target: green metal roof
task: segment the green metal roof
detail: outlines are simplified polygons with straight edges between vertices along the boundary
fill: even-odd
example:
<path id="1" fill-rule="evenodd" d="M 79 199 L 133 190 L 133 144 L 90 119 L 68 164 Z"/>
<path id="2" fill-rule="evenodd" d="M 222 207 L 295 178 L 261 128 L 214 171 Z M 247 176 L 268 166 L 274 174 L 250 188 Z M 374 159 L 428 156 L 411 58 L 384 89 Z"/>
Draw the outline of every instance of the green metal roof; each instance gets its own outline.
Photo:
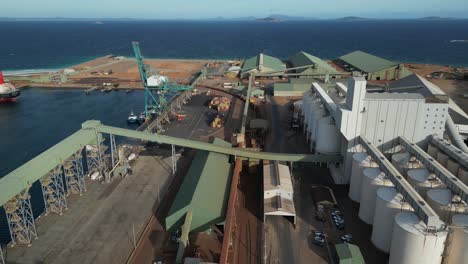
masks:
<path id="1" fill-rule="evenodd" d="M 289 82 L 287 83 L 275 83 L 273 88 L 275 92 L 278 91 L 291 91 L 304 92 L 310 90 L 312 86 L 312 82 L 300 82 L 294 83 L 296 82 Z"/>
<path id="2" fill-rule="evenodd" d="M 330 73 L 338 73 L 338 71 L 330 65 L 321 59 L 317 57 L 307 53 L 303 51 L 300 51 L 292 56 L 289 60 L 293 66 L 294 67 L 300 67 L 310 65 L 315 65 L 316 68 L 320 67 L 321 68 Z"/>
<path id="3" fill-rule="evenodd" d="M 346 63 L 351 65 L 365 72 L 370 73 L 382 70 L 393 67 L 399 65 L 396 63 L 367 53 L 360 51 L 355 51 L 340 57 L 339 59 Z"/>
<path id="4" fill-rule="evenodd" d="M 336 252 L 338 256 L 339 262 L 339 264 L 365 264 L 365 262 L 360 250 L 358 246 L 352 244 L 346 243 L 342 243 L 344 244 L 339 244 L 335 245 Z"/>
<path id="5" fill-rule="evenodd" d="M 173 203 L 166 219 L 166 228 L 171 229 L 180 226 L 183 222 L 186 211 L 191 210 L 193 214 L 190 230 L 201 231 L 206 230 L 211 224 L 223 222 L 229 194 L 231 178 L 231 165 L 229 162 L 229 156 L 217 153 L 204 151 L 198 151 L 195 156 Z M 214 145 L 229 147 L 231 144 L 222 140 L 215 138 L 213 142 Z"/>
<path id="6" fill-rule="evenodd" d="M 244 73 L 254 69 L 259 69 L 261 65 L 262 67 L 263 68 L 269 70 L 282 71 L 286 70 L 286 66 L 280 59 L 261 53 L 258 55 L 250 58 L 245 61 L 243 66 L 242 69 L 242 73 Z"/>
<path id="7" fill-rule="evenodd" d="M 255 56 L 250 58 L 246 60 L 245 60 L 244 64 L 242 68 L 242 72 L 245 72 L 254 69 L 256 69 L 258 65 L 258 56 Z"/>

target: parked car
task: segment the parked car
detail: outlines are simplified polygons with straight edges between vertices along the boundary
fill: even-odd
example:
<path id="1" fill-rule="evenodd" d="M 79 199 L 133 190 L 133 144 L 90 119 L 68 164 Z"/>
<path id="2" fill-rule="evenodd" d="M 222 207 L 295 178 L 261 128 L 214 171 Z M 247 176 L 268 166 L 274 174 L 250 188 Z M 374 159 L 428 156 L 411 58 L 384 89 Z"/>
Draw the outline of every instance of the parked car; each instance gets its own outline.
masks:
<path id="1" fill-rule="evenodd" d="M 320 236 L 315 236 L 314 239 L 314 243 L 322 247 L 324 246 L 325 242 L 325 241 L 324 237 Z"/>
<path id="2" fill-rule="evenodd" d="M 348 234 L 346 235 L 344 235 L 339 238 L 344 242 L 349 243 L 353 242 L 352 241 L 352 235 Z"/>

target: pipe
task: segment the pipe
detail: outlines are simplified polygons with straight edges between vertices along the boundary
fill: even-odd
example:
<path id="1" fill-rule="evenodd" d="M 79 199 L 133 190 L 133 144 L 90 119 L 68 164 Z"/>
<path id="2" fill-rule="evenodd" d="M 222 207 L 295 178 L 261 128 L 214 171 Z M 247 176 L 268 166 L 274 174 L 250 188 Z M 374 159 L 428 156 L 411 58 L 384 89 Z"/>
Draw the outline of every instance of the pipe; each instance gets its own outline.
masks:
<path id="1" fill-rule="evenodd" d="M 468 153 L 468 148 L 466 144 L 465 144 L 456 127 L 455 124 L 450 116 L 451 115 L 448 115 L 446 123 L 446 127 L 447 133 L 449 137 L 452 142 L 452 144 L 459 148 L 461 150 L 466 153 Z"/>

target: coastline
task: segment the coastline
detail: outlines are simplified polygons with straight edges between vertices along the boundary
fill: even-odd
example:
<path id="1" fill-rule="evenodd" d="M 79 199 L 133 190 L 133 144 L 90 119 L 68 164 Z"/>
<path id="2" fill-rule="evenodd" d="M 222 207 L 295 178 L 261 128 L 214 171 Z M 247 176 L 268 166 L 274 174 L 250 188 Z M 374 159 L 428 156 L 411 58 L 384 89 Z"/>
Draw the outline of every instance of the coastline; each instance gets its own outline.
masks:
<path id="1" fill-rule="evenodd" d="M 57 71 L 44 70 L 38 70 L 32 74 L 12 75 L 6 75 L 15 86 L 20 89 L 82 90 L 86 90 L 97 86 L 96 92 L 102 90 L 102 86 L 109 87 L 116 91 L 129 89 L 138 90 L 143 90 L 138 69 L 134 58 L 120 57 L 112 55 L 106 55 L 65 68 L 75 70 L 69 74 L 64 74 L 64 68 Z M 439 77 L 431 78 L 438 72 L 453 74 L 463 72 L 468 74 L 468 67 L 460 67 L 443 65 L 412 63 L 401 63 L 406 66 L 413 72 L 427 79 L 437 85 L 452 98 L 459 103 L 467 103 L 463 96 L 468 93 L 468 82 L 465 80 L 450 79 L 446 77 L 437 78 Z M 216 67 L 217 62 L 226 63 L 231 60 L 219 59 L 169 59 L 145 58 L 145 62 L 155 69 L 162 75 L 168 76 L 170 80 L 184 85 L 189 84 L 194 77 L 199 73 L 201 69 L 207 65 L 211 65 Z M 241 60 L 232 60 L 241 63 Z M 467 107 L 463 110 L 468 111 Z M 376 81 L 380 84 L 382 81 Z M 111 75 L 108 71 L 112 71 Z M 385 84 L 389 82 L 383 82 Z"/>

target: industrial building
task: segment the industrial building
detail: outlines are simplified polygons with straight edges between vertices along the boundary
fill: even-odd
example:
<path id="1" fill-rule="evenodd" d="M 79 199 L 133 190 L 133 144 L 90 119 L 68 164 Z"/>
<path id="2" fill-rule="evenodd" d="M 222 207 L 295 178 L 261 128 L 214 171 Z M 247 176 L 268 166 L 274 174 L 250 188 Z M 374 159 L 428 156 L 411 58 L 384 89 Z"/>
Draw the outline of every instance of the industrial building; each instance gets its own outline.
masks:
<path id="1" fill-rule="evenodd" d="M 406 77 L 412 73 L 407 68 L 402 65 L 379 57 L 366 53 L 362 51 L 355 51 L 348 54 L 341 56 L 334 62 L 345 70 L 354 74 L 352 75 L 361 75 L 365 76 L 366 80 L 397 80 L 401 78 Z"/>
<path id="2" fill-rule="evenodd" d="M 200 151 L 194 158 L 185 178 L 166 218 L 166 229 L 170 230 L 185 225 L 184 220 L 185 216 L 188 211 L 192 211 L 192 218 L 189 230 L 198 232 L 208 230 L 212 224 L 219 224 L 224 222 L 224 215 L 229 194 L 229 187 L 231 175 L 231 165 L 229 162 L 229 156 L 221 154 L 204 151 Z M 213 144 L 221 146 L 230 146 L 230 144 L 215 137 Z"/>
<path id="3" fill-rule="evenodd" d="M 304 74 L 299 78 L 307 78 L 307 74 L 310 74 L 311 76 L 324 75 L 330 75 L 330 78 L 335 78 L 338 76 L 340 76 L 338 71 L 326 62 L 319 58 L 303 51 L 300 51 L 289 58 L 289 62 L 292 68 L 298 68 L 293 71 L 296 73 Z"/>
<path id="4" fill-rule="evenodd" d="M 458 260 L 448 263 L 463 263 L 465 242 L 455 242 L 449 237 L 458 227 L 447 227 L 454 222 L 464 223 L 468 210 L 468 150 L 452 120 L 448 110 L 457 108 L 437 86 L 417 75 L 413 75 L 394 83 L 391 87 L 379 91 L 367 92 L 367 81 L 362 77 L 351 77 L 347 86 L 342 83 L 328 84 L 313 83 L 311 91 L 305 93 L 302 100 L 302 109 L 304 128 L 312 152 L 320 154 L 340 154 L 343 158 L 343 163 L 329 163 L 330 172 L 336 184 L 349 184 L 349 199 L 360 204 L 358 216 L 363 222 L 373 226 L 371 241 L 377 248 L 390 254 L 389 263 L 440 263 L 450 258 Z M 462 233 L 457 233 L 457 239 L 463 240 L 466 235 L 466 228 Z M 452 143 L 443 140 L 444 136 L 448 137 Z"/>
<path id="5" fill-rule="evenodd" d="M 276 71 L 277 72 L 284 72 L 286 69 L 286 64 L 279 59 L 262 53 L 258 55 L 245 60 L 241 70 L 241 78 L 248 77 L 252 73 L 263 73 Z"/>
<path id="6" fill-rule="evenodd" d="M 311 89 L 312 84 L 315 80 L 316 79 L 306 78 L 292 78 L 287 82 L 278 82 L 274 83 L 273 90 L 273 96 L 292 97 L 303 96 L 303 94 Z"/>

